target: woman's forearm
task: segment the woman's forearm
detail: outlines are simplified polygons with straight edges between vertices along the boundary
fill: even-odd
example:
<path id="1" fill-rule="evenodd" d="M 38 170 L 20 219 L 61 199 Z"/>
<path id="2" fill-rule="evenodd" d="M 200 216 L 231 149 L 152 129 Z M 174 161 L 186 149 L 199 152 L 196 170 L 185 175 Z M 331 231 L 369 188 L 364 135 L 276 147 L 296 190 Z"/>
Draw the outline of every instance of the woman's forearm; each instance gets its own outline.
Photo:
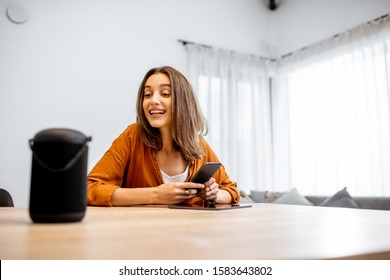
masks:
<path id="1" fill-rule="evenodd" d="M 232 198 L 230 193 L 228 191 L 221 189 L 218 192 L 216 202 L 217 203 L 230 203 L 232 202 Z"/>
<path id="2" fill-rule="evenodd" d="M 111 197 L 111 203 L 115 206 L 125 206 L 134 205 L 153 204 L 157 204 L 155 192 L 157 190 L 154 188 L 117 188 L 113 193 Z"/>

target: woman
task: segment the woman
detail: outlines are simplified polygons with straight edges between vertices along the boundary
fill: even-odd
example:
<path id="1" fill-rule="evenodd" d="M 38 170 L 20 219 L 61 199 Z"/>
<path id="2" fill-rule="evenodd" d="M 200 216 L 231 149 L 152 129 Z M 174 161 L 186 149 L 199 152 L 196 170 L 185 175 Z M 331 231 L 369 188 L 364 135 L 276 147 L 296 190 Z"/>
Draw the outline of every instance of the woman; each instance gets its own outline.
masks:
<path id="1" fill-rule="evenodd" d="M 181 203 L 203 205 L 204 201 L 212 201 L 218 203 L 230 203 L 239 201 L 239 197 L 236 184 L 231 181 L 222 166 L 207 183 L 201 184 L 189 182 L 198 169 L 206 162 L 215 162 L 219 159 L 202 136 L 206 130 L 205 121 L 191 86 L 185 77 L 171 66 L 150 69 L 145 76 L 139 88 L 137 100 L 137 123 L 131 125 L 114 141 L 109 149 L 91 171 L 88 176 L 88 204 L 104 206 L 122 206 L 146 204 L 176 204 Z"/>

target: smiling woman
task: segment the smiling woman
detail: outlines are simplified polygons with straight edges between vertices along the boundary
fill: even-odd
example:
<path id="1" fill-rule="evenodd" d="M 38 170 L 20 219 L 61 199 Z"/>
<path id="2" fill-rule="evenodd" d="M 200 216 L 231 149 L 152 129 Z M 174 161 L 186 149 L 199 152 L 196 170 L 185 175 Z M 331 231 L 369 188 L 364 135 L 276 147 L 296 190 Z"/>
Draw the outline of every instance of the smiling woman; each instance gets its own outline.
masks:
<path id="1" fill-rule="evenodd" d="M 138 90 L 137 105 L 137 123 L 130 125 L 113 143 L 109 149 L 91 171 L 88 177 L 88 205 L 111 206 L 119 206 L 143 204 L 178 204 L 203 205 L 205 201 L 213 201 L 217 203 L 225 203 L 238 202 L 239 198 L 236 183 L 231 181 L 223 166 L 215 173 L 213 178 L 203 184 L 194 183 L 189 181 L 205 162 L 219 162 L 219 159 L 203 137 L 206 131 L 205 121 L 199 105 L 192 88 L 188 81 L 180 72 L 169 66 L 154 68 L 147 72 Z"/>

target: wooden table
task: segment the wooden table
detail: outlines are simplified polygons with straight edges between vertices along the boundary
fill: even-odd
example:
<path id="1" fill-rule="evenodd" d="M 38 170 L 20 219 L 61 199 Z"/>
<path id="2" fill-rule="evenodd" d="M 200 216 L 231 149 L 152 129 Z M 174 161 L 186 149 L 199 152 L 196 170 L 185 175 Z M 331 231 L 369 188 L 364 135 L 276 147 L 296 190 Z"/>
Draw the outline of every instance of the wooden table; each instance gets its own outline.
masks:
<path id="1" fill-rule="evenodd" d="M 205 211 L 170 209 L 166 207 L 88 207 L 86 215 L 82 222 L 55 224 L 33 224 L 29 218 L 28 209 L 18 208 L 0 208 L 0 259 L 90 259 L 143 260 L 164 259 L 168 260 L 247 259 L 257 260 L 262 259 L 274 260 L 279 259 L 390 259 L 390 211 L 366 210 L 268 204 L 254 204 L 252 208 L 248 208 L 220 211 Z"/>

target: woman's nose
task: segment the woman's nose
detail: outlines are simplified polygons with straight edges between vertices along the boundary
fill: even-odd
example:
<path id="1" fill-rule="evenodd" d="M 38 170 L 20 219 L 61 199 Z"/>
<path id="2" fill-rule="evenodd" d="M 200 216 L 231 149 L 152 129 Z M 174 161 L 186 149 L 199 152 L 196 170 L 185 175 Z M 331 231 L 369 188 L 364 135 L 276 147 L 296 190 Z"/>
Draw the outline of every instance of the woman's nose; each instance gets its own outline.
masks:
<path id="1" fill-rule="evenodd" d="M 152 103 L 155 104 L 159 104 L 160 102 L 160 94 L 157 92 L 155 92 L 152 97 Z"/>

